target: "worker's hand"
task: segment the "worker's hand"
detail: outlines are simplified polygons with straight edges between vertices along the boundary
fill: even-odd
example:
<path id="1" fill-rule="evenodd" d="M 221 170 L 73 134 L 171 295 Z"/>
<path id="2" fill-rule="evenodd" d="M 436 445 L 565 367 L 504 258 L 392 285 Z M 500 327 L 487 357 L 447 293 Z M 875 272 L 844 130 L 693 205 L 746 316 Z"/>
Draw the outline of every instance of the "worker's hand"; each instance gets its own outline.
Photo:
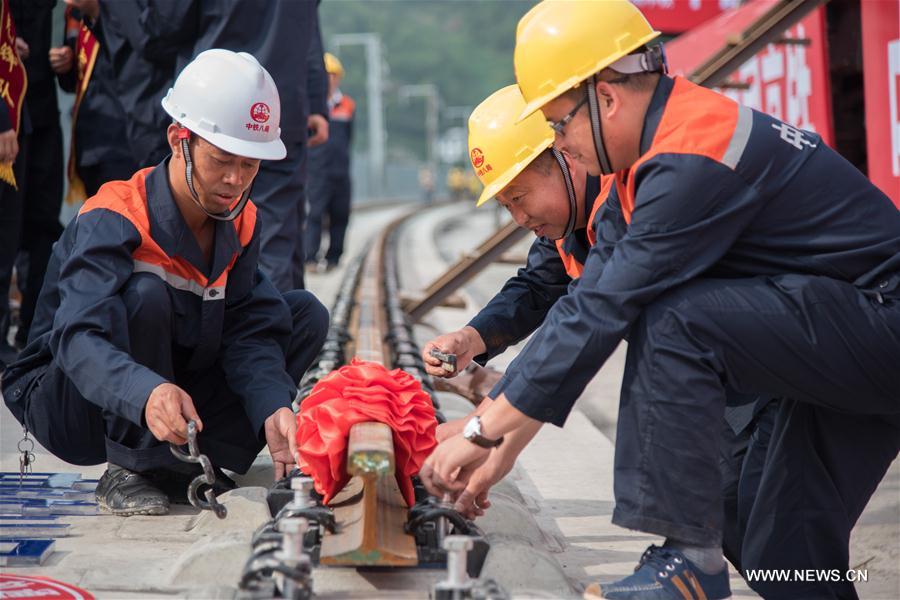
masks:
<path id="1" fill-rule="evenodd" d="M 438 443 L 439 443 L 455 435 L 462 433 L 466 423 L 470 420 L 472 415 L 467 415 L 467 416 L 451 420 L 437 425 L 435 436 Z"/>
<path id="2" fill-rule="evenodd" d="M 178 445 L 187 444 L 187 422 L 192 419 L 196 421 L 198 432 L 203 430 L 203 424 L 188 393 L 173 383 L 162 383 L 152 390 L 144 410 L 147 426 L 156 438 L 161 441 L 166 441 Z"/>
<path id="3" fill-rule="evenodd" d="M 290 408 L 285 407 L 278 410 L 265 420 L 264 429 L 266 440 L 274 465 L 276 482 L 284 477 L 299 460 L 296 442 L 296 416 Z"/>
<path id="4" fill-rule="evenodd" d="M 518 453 L 513 450 L 506 444 L 491 450 L 488 458 L 471 476 L 464 490 L 454 497 L 454 509 L 470 519 L 482 516 L 491 505 L 488 496 L 489 489 L 506 476 L 515 464 Z"/>
<path id="5" fill-rule="evenodd" d="M 24 39 L 20 37 L 15 37 L 15 45 L 16 51 L 20 59 L 24 61 L 30 56 L 30 47 Z"/>
<path id="6" fill-rule="evenodd" d="M 19 149 L 16 130 L 10 129 L 0 134 L 0 163 L 10 163 L 14 162 L 17 156 Z"/>
<path id="7" fill-rule="evenodd" d="M 486 346 L 479 333 L 469 325 L 460 330 L 439 336 L 426 343 L 422 352 L 422 358 L 425 363 L 426 371 L 433 376 L 447 378 L 452 377 L 464 370 L 475 356 L 482 354 L 486 351 Z M 440 360 L 431 356 L 430 351 L 434 348 L 444 353 L 456 354 L 456 371 L 451 374 L 442 368 Z"/>
<path id="8" fill-rule="evenodd" d="M 94 20 L 98 18 L 100 11 L 99 0 L 65 0 L 66 4 L 80 11 L 85 15 Z"/>
<path id="9" fill-rule="evenodd" d="M 329 139 L 329 122 L 325 117 L 319 114 L 310 114 L 308 117 L 307 126 L 310 133 L 307 143 L 307 147 L 314 147 L 324 143 Z"/>
<path id="10" fill-rule="evenodd" d="M 454 493 L 459 493 L 463 491 L 468 483 L 472 473 L 488 459 L 491 449 L 481 447 L 467 440 L 459 434 L 445 440 L 438 445 L 421 468 L 419 476 L 429 493 L 440 498 L 447 492 Z"/>
<path id="11" fill-rule="evenodd" d="M 70 46 L 52 47 L 49 51 L 49 60 L 51 68 L 55 74 L 64 74 L 70 72 L 74 63 L 73 59 L 74 55 L 73 51 Z"/>

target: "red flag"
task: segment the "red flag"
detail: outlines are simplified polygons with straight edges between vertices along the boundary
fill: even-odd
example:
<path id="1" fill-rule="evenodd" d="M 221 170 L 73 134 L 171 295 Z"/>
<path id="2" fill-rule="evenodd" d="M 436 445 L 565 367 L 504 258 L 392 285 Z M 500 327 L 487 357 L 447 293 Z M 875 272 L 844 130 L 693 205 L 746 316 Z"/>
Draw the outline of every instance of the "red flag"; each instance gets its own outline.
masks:
<path id="1" fill-rule="evenodd" d="M 72 128 L 67 173 L 69 184 L 66 201 L 69 205 L 85 200 L 87 195 L 84 184 L 78 175 L 76 162 L 75 141 L 76 122 L 80 105 L 86 91 L 97 57 L 100 48 L 98 40 L 82 20 L 76 19 L 72 16 L 72 7 L 67 5 L 65 15 L 67 33 L 76 30 L 77 34 L 75 52 L 77 75 L 74 104 L 72 110 Z"/>
<path id="2" fill-rule="evenodd" d="M 15 50 L 16 33 L 7 0 L 2 0 L 0 7 L 0 95 L 5 102 L 13 128 L 18 135 L 20 125 L 21 113 L 27 88 L 27 77 L 25 69 Z M 11 162 L 0 164 L 0 180 L 4 181 L 17 188 L 16 182 Z"/>

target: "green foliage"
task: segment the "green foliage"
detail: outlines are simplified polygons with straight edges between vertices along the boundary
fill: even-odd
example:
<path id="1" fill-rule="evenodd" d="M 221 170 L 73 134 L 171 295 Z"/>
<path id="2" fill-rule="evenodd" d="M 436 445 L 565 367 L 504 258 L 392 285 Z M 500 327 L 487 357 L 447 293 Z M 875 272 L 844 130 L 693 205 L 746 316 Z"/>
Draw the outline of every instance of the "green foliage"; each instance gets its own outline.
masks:
<path id="1" fill-rule="evenodd" d="M 473 108 L 492 92 L 514 82 L 512 59 L 516 26 L 520 17 L 534 4 L 534 0 L 325 0 L 319 7 L 326 49 L 330 49 L 332 35 L 346 33 L 378 33 L 381 37 L 386 65 L 384 99 L 389 157 L 424 157 L 426 153 L 424 100 L 418 97 L 402 103 L 397 90 L 407 84 L 435 83 L 438 87 L 442 109 L 451 106 L 467 106 Z M 337 49 L 347 74 L 341 88 L 357 100 L 356 147 L 363 150 L 366 143 L 366 66 L 363 47 L 347 45 Z M 462 125 L 462 116 L 448 116 L 443 109 L 439 130 Z"/>

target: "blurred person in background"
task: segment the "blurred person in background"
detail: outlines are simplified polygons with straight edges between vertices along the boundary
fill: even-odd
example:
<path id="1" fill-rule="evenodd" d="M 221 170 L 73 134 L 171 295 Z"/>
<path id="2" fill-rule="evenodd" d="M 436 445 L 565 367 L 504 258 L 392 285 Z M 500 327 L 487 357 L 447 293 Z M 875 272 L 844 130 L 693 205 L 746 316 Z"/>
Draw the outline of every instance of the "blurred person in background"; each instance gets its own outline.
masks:
<path id="1" fill-rule="evenodd" d="M 329 80 L 328 108 L 329 112 L 329 137 L 326 143 L 310 149 L 308 194 L 310 209 L 306 232 L 306 258 L 309 265 L 328 271 L 337 266 L 343 253 L 345 236 L 350 216 L 351 196 L 350 157 L 354 118 L 356 105 L 354 100 L 340 90 L 339 86 L 344 74 L 344 68 L 338 58 L 326 52 L 324 58 Z M 321 239 L 323 216 L 328 217 L 329 231 L 329 247 L 321 261 L 317 261 Z"/>
<path id="2" fill-rule="evenodd" d="M 18 54 L 25 66 L 28 82 L 25 101 L 31 126 L 30 138 L 19 150 L 24 174 L 18 179 L 21 195 L 22 208 L 17 264 L 17 283 L 22 295 L 15 345 L 20 348 L 25 344 L 53 244 L 62 232 L 59 216 L 63 190 L 63 161 L 62 138 L 55 81 L 49 58 L 52 29 L 52 15 L 56 0 L 9 0 L 10 13 L 16 26 Z"/>
<path id="3" fill-rule="evenodd" d="M 126 137 L 126 123 L 128 119 L 116 95 L 113 69 L 108 52 L 102 49 L 96 34 L 85 24 L 80 11 L 70 6 L 66 8 L 64 45 L 50 49 L 50 62 L 61 88 L 67 92 L 76 94 L 72 114 L 72 129 L 69 160 L 67 170 L 69 188 L 66 198 L 67 202 L 74 204 L 94 195 L 102 184 L 110 181 L 128 179 L 138 167 L 127 146 L 121 143 Z"/>
<path id="4" fill-rule="evenodd" d="M 0 28 L 0 44 L 4 57 L 0 62 L 0 74 L 5 84 L 5 110 L 0 110 L 0 374 L 16 357 L 16 350 L 9 344 L 8 337 L 12 314 L 10 303 L 10 286 L 20 238 L 25 172 L 24 150 L 29 140 L 31 127 L 25 102 L 27 79 L 25 68 L 19 57 L 28 50 L 25 40 L 17 36 L 8 1 L 0 0 L 0 22 L 9 24 Z"/>

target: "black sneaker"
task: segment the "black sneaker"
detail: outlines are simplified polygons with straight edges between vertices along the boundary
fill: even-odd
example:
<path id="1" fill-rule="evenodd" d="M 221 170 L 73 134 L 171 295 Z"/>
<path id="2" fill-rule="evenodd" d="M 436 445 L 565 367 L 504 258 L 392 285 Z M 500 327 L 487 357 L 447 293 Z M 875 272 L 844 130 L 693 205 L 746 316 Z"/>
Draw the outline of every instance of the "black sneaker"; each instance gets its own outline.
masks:
<path id="1" fill-rule="evenodd" d="M 110 463 L 106 471 L 100 479 L 96 489 L 96 495 L 97 501 L 101 508 L 112 514 L 120 516 L 145 515 L 166 515 L 169 510 L 169 498 L 146 478 L 141 474 Z"/>

